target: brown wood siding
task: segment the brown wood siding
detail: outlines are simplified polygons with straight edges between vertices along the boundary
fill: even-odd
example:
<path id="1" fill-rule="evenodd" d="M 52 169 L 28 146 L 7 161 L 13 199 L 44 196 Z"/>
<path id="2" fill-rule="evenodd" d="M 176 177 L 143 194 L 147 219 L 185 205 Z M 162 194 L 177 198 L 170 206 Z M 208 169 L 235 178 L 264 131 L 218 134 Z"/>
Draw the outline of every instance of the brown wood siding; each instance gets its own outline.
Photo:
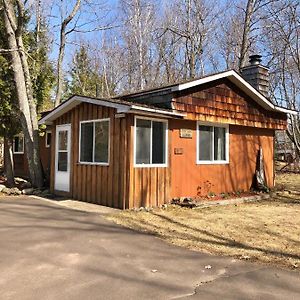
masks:
<path id="1" fill-rule="evenodd" d="M 46 187 L 49 183 L 50 170 L 51 162 L 51 145 L 50 147 L 46 147 L 45 141 L 46 135 L 45 133 L 44 135 L 39 137 L 39 144 L 40 156 L 43 170 L 45 175 L 46 181 Z M 13 154 L 15 175 L 27 178 L 30 178 L 29 170 L 28 165 L 26 154 L 26 149 L 24 149 L 24 154 Z M 47 131 L 51 130 L 51 127 L 47 127 Z"/>
<path id="2" fill-rule="evenodd" d="M 286 114 L 271 112 L 264 109 L 227 79 L 223 79 L 215 82 L 186 90 L 178 93 L 173 99 L 173 105 L 176 110 L 188 113 L 187 114 L 186 119 L 225 123 L 245 126 L 274 129 L 286 129 L 287 124 L 286 119 Z"/>
<path id="3" fill-rule="evenodd" d="M 69 196 L 79 200 L 119 208 L 130 208 L 144 206 L 156 206 L 170 202 L 170 156 L 168 160 L 169 167 L 141 168 L 135 168 L 133 163 L 134 155 L 133 151 L 134 131 L 134 116 L 126 113 L 125 117 L 115 118 L 115 109 L 84 103 L 76 107 L 66 114 L 57 119 L 54 125 L 52 139 L 55 137 L 55 126 L 65 124 L 71 124 L 72 135 L 71 140 L 71 179 Z M 103 118 L 110 118 L 110 153 L 109 166 L 92 165 L 82 164 L 79 163 L 79 122 L 85 120 L 101 119 Z M 52 141 L 53 145 L 52 158 L 52 175 L 51 188 L 53 192 L 58 192 L 54 190 L 55 164 L 55 141 Z M 169 132 L 169 146 L 171 142 L 171 135 Z"/>
<path id="4" fill-rule="evenodd" d="M 147 207 L 158 206 L 170 202 L 171 198 L 170 197 L 171 159 L 170 155 L 171 143 L 171 139 L 172 135 L 168 129 L 168 167 L 134 167 L 134 155 L 133 151 L 134 135 L 134 116 L 130 116 L 130 125 L 128 129 L 128 141 L 132 141 L 128 147 L 128 153 L 131 155 L 127 156 L 128 160 L 127 165 L 127 175 L 130 179 L 129 184 L 129 192 L 128 207 L 125 208 L 142 207 Z"/>
<path id="5" fill-rule="evenodd" d="M 70 196 L 75 199 L 98 204 L 105 205 L 117 208 L 123 208 L 124 204 L 124 191 L 127 184 L 126 179 L 123 175 L 125 172 L 126 153 L 127 137 L 126 133 L 127 123 L 127 118 L 115 118 L 115 109 L 84 103 L 82 103 L 56 120 L 54 126 L 65 124 L 71 124 L 71 161 Z M 95 165 L 79 163 L 79 133 L 80 121 L 89 120 L 102 119 L 104 118 L 110 118 L 110 143 L 109 166 Z M 51 188 L 55 193 L 54 186 L 55 166 L 53 158 L 52 169 L 52 183 Z M 52 156 L 55 157 L 55 146 L 52 152 Z"/>

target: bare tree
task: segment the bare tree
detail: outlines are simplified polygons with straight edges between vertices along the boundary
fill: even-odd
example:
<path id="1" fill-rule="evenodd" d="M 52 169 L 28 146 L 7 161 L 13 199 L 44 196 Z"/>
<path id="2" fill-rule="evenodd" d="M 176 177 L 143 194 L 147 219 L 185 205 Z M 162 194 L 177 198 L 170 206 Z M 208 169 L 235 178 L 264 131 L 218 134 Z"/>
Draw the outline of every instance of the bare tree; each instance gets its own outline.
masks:
<path id="1" fill-rule="evenodd" d="M 23 2 L 20 0 L 13 1 L 7 0 L 2 0 L 4 21 L 7 38 L 7 42 L 10 52 L 16 90 L 16 94 L 18 101 L 21 115 L 20 119 L 25 139 L 26 150 L 32 184 L 35 186 L 39 187 L 43 186 L 43 174 L 40 160 L 39 149 L 38 121 L 37 120 L 36 106 L 33 97 L 32 87 L 26 52 L 23 42 L 24 25 L 25 15 L 25 8 Z M 14 3 L 16 3 L 16 9 L 15 11 Z"/>
<path id="2" fill-rule="evenodd" d="M 299 111 L 300 107 L 300 19 L 300 5 L 299 1 L 275 1 L 267 7 L 269 18 L 264 21 L 264 30 L 265 42 L 270 58 L 270 64 L 272 72 L 273 94 L 273 100 L 280 105 L 284 105 L 289 108 Z M 289 115 L 288 122 L 288 127 L 287 134 L 295 146 L 299 156 L 300 154 L 300 119 L 299 115 Z"/>
<path id="3" fill-rule="evenodd" d="M 63 90 L 63 61 L 65 53 L 66 42 L 66 38 L 68 34 L 69 34 L 73 31 L 75 27 L 67 31 L 67 28 L 70 23 L 74 18 L 78 12 L 80 8 L 81 2 L 81 0 L 76 0 L 75 4 L 72 9 L 70 13 L 62 20 L 60 28 L 60 37 L 59 48 L 57 64 L 57 83 L 55 101 L 55 106 L 59 105 L 61 101 Z"/>
<path id="4" fill-rule="evenodd" d="M 205 71 L 204 60 L 208 52 L 206 52 L 209 43 L 213 43 L 214 37 L 213 33 L 216 28 L 218 18 L 220 10 L 220 6 L 218 7 L 214 1 L 196 0 L 176 0 L 171 4 L 170 9 L 171 17 L 167 29 L 175 34 L 179 37 L 182 44 L 182 51 L 184 59 L 183 64 L 185 68 L 185 78 L 193 78 L 199 75 L 204 75 Z"/>
<path id="5" fill-rule="evenodd" d="M 120 8 L 122 12 L 122 18 L 123 24 L 121 32 L 122 39 L 125 44 L 126 65 L 123 66 L 127 69 L 126 71 L 128 79 L 128 85 L 130 89 L 135 88 L 143 89 L 147 85 L 151 84 L 151 79 L 152 53 L 151 48 L 153 41 L 153 35 L 155 28 L 155 5 L 153 1 L 145 0 L 120 0 Z"/>

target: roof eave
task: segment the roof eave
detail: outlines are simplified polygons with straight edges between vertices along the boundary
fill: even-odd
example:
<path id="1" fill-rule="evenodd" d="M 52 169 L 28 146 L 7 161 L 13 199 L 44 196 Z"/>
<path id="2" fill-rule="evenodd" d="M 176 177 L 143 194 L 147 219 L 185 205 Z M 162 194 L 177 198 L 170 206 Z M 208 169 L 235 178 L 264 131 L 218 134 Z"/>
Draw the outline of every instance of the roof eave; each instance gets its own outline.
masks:
<path id="1" fill-rule="evenodd" d="M 186 114 L 173 111 L 168 111 L 157 108 L 158 109 L 154 108 L 139 106 L 135 104 L 122 104 L 116 103 L 109 101 L 93 99 L 88 97 L 78 96 L 73 96 L 57 107 L 43 118 L 39 122 L 39 124 L 52 125 L 54 120 L 58 118 L 62 115 L 66 113 L 78 105 L 83 102 L 98 105 L 102 105 L 108 107 L 116 108 L 117 113 L 121 113 L 136 112 L 152 114 L 163 116 L 174 117 L 184 117 Z"/>

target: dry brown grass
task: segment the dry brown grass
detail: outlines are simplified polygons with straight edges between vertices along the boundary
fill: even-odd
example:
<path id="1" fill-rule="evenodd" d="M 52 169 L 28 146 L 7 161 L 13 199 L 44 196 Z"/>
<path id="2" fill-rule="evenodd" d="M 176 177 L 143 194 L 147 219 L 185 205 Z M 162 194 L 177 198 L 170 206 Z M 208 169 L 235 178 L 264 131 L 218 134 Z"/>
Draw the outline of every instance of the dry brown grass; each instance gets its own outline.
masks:
<path id="1" fill-rule="evenodd" d="M 110 220 L 127 227 L 153 234 L 173 244 L 191 249 L 209 253 L 233 256 L 238 258 L 255 260 L 266 263 L 274 263 L 282 266 L 295 267 L 300 267 L 300 195 L 295 193 L 281 192 L 275 195 L 269 200 L 261 202 L 205 208 L 206 209 L 189 209 L 170 206 L 166 209 L 156 209 L 151 212 L 126 211 L 108 216 Z M 300 192 L 300 175 L 280 175 L 276 179 L 287 187 Z"/>

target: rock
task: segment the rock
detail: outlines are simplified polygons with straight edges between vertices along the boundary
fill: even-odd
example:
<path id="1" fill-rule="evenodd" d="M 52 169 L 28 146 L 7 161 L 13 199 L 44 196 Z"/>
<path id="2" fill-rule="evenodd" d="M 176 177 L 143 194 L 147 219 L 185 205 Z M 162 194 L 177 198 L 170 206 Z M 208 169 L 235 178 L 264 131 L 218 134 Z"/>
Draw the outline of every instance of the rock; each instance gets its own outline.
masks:
<path id="1" fill-rule="evenodd" d="M 28 181 L 26 181 L 20 184 L 20 188 L 24 190 L 25 189 L 33 188 L 32 187 L 32 186 L 30 182 Z"/>
<path id="2" fill-rule="evenodd" d="M 180 198 L 176 197 L 177 198 L 173 198 L 171 202 L 171 204 L 179 204 L 180 202 Z"/>
<path id="3" fill-rule="evenodd" d="M 6 188 L 5 185 L 0 184 L 0 192 L 4 191 L 2 190 Z"/>
<path id="4" fill-rule="evenodd" d="M 34 189 L 32 188 L 26 188 L 22 190 L 22 194 L 27 195 L 31 195 L 33 193 Z"/>
<path id="5" fill-rule="evenodd" d="M 2 189 L 2 193 L 4 193 L 8 195 L 12 194 L 11 193 L 11 189 L 6 187 Z"/>
<path id="6" fill-rule="evenodd" d="M 145 210 L 146 212 L 150 212 L 154 210 L 153 209 L 152 207 L 146 207 Z"/>
<path id="7" fill-rule="evenodd" d="M 157 271 L 159 270 L 154 269 L 150 271 L 153 273 L 159 272 Z"/>
<path id="8" fill-rule="evenodd" d="M 38 196 L 40 196 L 42 192 L 42 190 L 40 189 L 33 189 L 33 190 L 32 194 Z"/>
<path id="9" fill-rule="evenodd" d="M 167 204 L 163 204 L 162 207 L 162 209 L 165 209 L 169 206 Z"/>
<path id="10" fill-rule="evenodd" d="M 15 187 L 13 188 L 5 188 L 1 191 L 4 193 L 8 195 L 21 195 L 22 192 L 17 188 Z"/>
<path id="11" fill-rule="evenodd" d="M 20 189 L 19 191 L 19 189 L 15 187 L 16 188 L 11 188 L 11 194 L 14 195 L 21 195 L 22 193 Z"/>
<path id="12" fill-rule="evenodd" d="M 24 179 L 19 177 L 15 177 L 15 182 L 22 183 L 20 182 L 24 183 L 28 181 Z"/>
<path id="13" fill-rule="evenodd" d="M 139 210 L 140 211 L 144 211 L 144 207 L 140 207 Z"/>
<path id="14" fill-rule="evenodd" d="M 206 264 L 205 269 L 211 269 L 213 267 L 211 265 L 207 265 Z"/>
<path id="15" fill-rule="evenodd" d="M 190 203 L 194 200 L 191 198 L 183 198 L 185 199 L 181 202 L 184 203 Z"/>
<path id="16" fill-rule="evenodd" d="M 247 255 L 243 255 L 239 258 L 245 260 L 249 260 L 250 258 L 251 257 Z"/>
<path id="17" fill-rule="evenodd" d="M 40 195 L 42 196 L 46 196 L 52 193 L 50 191 L 49 189 L 44 189 L 46 190 L 41 191 Z"/>

